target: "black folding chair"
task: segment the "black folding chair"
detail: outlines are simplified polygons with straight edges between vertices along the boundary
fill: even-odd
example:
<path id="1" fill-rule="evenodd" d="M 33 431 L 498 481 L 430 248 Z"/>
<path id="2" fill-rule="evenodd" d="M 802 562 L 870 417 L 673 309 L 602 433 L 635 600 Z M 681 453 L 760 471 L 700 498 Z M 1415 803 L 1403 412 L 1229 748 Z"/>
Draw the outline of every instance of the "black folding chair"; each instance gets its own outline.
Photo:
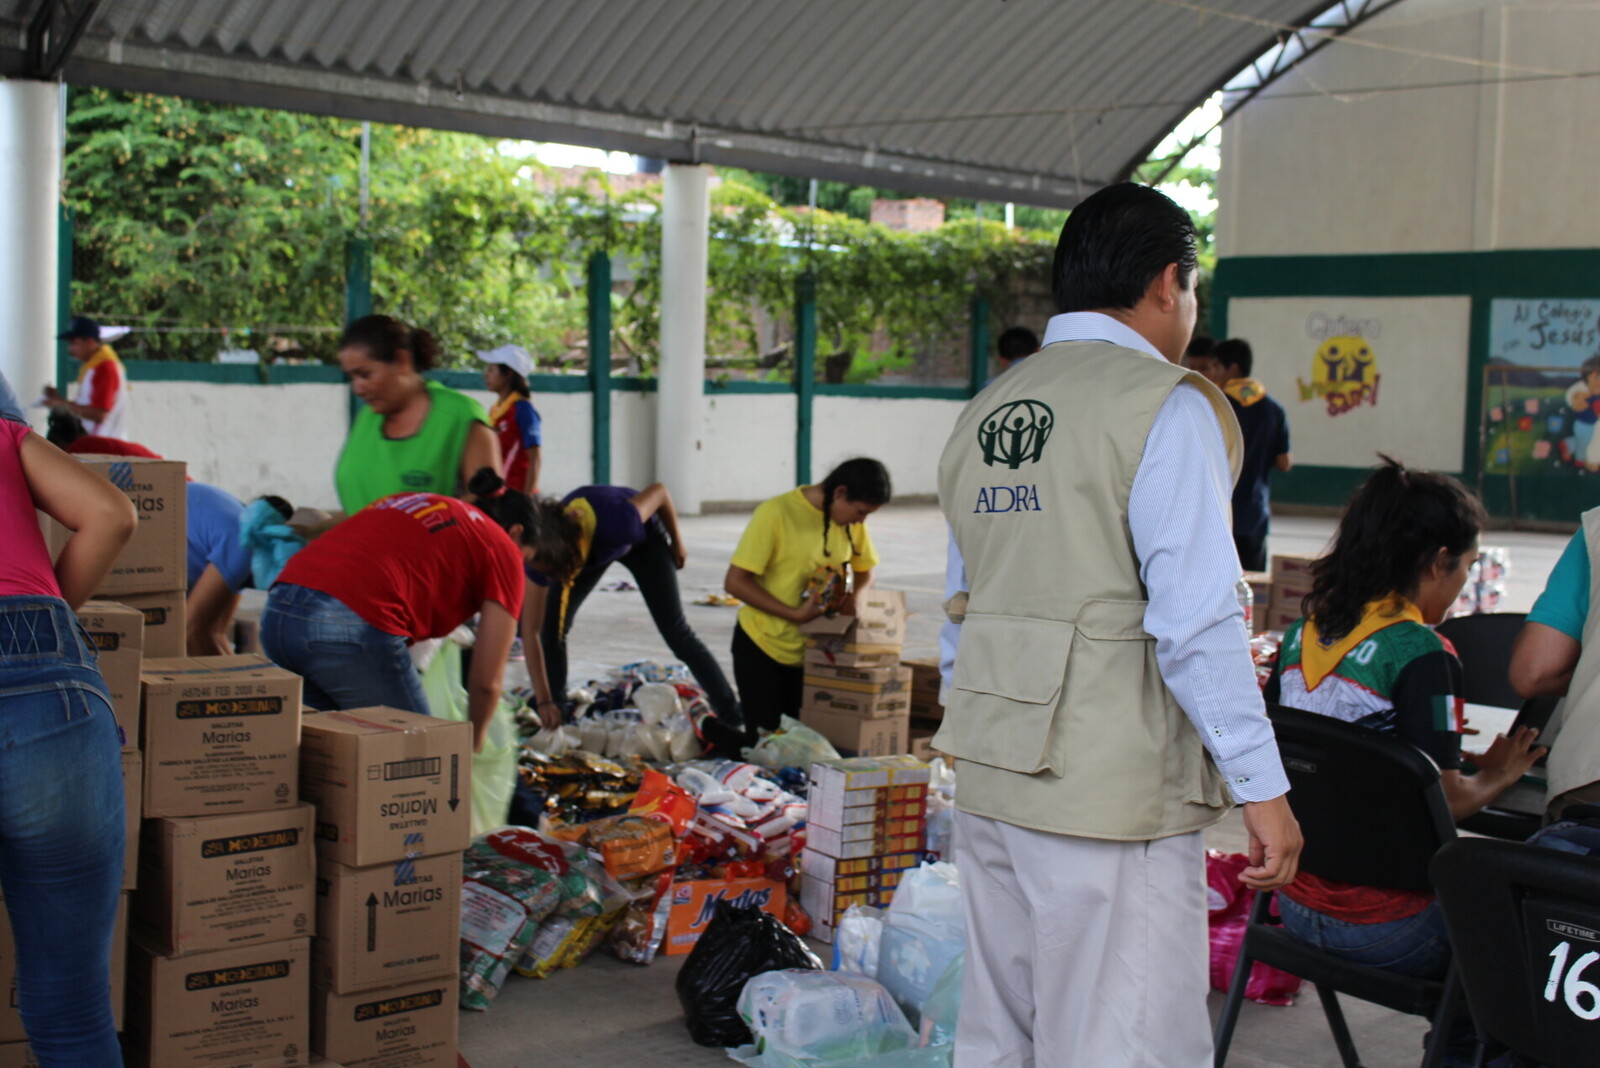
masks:
<path id="1" fill-rule="evenodd" d="M 1522 707 L 1522 699 L 1511 686 L 1509 679 L 1512 645 L 1526 618 L 1526 613 L 1489 613 L 1450 618 L 1436 627 L 1436 633 L 1446 638 L 1455 646 L 1463 667 L 1463 697 L 1466 702 L 1510 709 Z"/>
<path id="2" fill-rule="evenodd" d="M 1291 787 L 1289 801 L 1305 837 L 1300 869 L 1327 879 L 1399 890 L 1429 890 L 1428 861 L 1456 834 L 1436 765 L 1420 749 L 1394 736 L 1292 708 L 1269 708 Z M 1252 967 L 1257 960 L 1304 979 L 1315 986 L 1344 1066 L 1360 1068 L 1360 1062 L 1336 994 L 1342 993 L 1408 1014 L 1432 1018 L 1433 1030 L 1421 1064 L 1426 1068 L 1440 1064 L 1451 1026 L 1464 1006 L 1452 971 L 1441 981 L 1418 980 L 1342 959 L 1303 942 L 1278 925 L 1270 916 L 1271 892 L 1257 895 L 1215 1037 L 1215 1066 L 1223 1068 Z"/>
<path id="3" fill-rule="evenodd" d="M 1600 1062 L 1600 857 L 1577 855 L 1530 844 L 1463 838 L 1443 848 L 1433 860 L 1432 873 L 1455 951 L 1460 978 L 1482 1043 L 1491 1048 L 1480 1052 L 1478 1064 L 1504 1048 L 1529 1061 L 1553 1068 L 1591 1068 Z"/>

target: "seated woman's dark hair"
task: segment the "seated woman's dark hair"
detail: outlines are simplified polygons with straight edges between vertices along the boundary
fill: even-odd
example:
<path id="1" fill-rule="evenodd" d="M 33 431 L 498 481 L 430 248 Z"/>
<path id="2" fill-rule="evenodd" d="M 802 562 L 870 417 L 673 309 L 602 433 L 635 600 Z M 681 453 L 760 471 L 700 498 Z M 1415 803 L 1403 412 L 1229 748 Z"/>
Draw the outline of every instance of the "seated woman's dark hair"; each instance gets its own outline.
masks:
<path id="1" fill-rule="evenodd" d="M 471 502 L 504 529 L 517 525 L 522 527 L 521 543 L 535 549 L 535 568 L 556 580 L 566 582 L 579 568 L 578 547 L 581 532 L 577 522 L 558 501 L 547 497 L 532 497 L 507 487 L 503 479 L 490 467 L 479 468 L 469 481 L 467 488 L 472 497 Z"/>
<path id="2" fill-rule="evenodd" d="M 1315 619 L 1320 637 L 1331 642 L 1341 639 L 1359 624 L 1368 603 L 1394 593 L 1413 597 L 1423 575 L 1443 548 L 1453 566 L 1475 545 L 1486 519 L 1481 504 L 1457 479 L 1433 472 L 1409 470 L 1391 457 L 1379 455 L 1383 462 L 1349 500 L 1340 520 L 1331 550 L 1312 564 L 1312 591 L 1303 599 L 1302 613 Z"/>
<path id="3" fill-rule="evenodd" d="M 825 555 L 832 555 L 827 548 L 827 538 L 831 523 L 831 505 L 837 489 L 844 489 L 846 500 L 876 507 L 888 504 L 892 496 L 890 473 L 883 464 L 875 459 L 859 457 L 845 461 L 837 466 L 827 475 L 822 484 L 823 512 L 824 521 L 823 532 Z"/>
<path id="4" fill-rule="evenodd" d="M 58 408 L 51 411 L 48 417 L 46 440 L 57 447 L 64 450 L 83 437 L 87 435 L 87 431 L 81 419 L 72 412 L 64 408 Z"/>
<path id="5" fill-rule="evenodd" d="M 365 348 L 372 359 L 386 364 L 396 362 L 398 351 L 410 352 L 414 370 L 421 373 L 433 368 L 439 358 L 439 346 L 432 334 L 420 328 L 414 328 L 393 317 L 384 315 L 369 315 L 350 322 L 341 335 L 338 348 L 357 347 Z"/>

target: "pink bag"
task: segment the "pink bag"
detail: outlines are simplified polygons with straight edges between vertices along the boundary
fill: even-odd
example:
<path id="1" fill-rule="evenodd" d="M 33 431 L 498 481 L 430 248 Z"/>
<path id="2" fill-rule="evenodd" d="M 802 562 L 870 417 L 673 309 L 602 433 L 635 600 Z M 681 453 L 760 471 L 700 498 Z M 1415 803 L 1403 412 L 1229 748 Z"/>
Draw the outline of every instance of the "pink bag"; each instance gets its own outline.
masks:
<path id="1" fill-rule="evenodd" d="M 1238 881 L 1238 876 L 1250 863 L 1245 855 L 1208 851 L 1206 863 L 1208 894 L 1211 987 L 1219 991 L 1227 991 L 1233 978 L 1246 928 L 1256 893 Z M 1253 965 L 1246 989 L 1246 997 L 1258 1003 L 1281 1006 L 1291 1005 L 1303 982 L 1300 978 L 1258 962 Z M 1277 912 L 1275 901 L 1271 911 L 1275 916 Z"/>

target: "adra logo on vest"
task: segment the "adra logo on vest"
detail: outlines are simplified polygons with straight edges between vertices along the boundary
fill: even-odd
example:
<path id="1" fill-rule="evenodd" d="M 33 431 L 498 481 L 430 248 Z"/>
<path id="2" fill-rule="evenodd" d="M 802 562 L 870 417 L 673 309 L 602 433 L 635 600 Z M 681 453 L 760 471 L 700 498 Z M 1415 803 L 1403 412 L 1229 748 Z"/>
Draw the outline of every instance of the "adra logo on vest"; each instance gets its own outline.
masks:
<path id="1" fill-rule="evenodd" d="M 1037 485 L 1020 485 L 1016 486 L 1000 485 L 979 488 L 974 514 L 986 514 L 1020 512 L 1042 512 Z"/>
<path id="2" fill-rule="evenodd" d="M 1055 421 L 1052 409 L 1041 401 L 1024 399 L 1010 402 L 994 410 L 981 421 L 978 436 L 985 464 L 991 466 L 1003 465 L 1014 470 L 1025 464 L 1038 461 L 1054 427 Z"/>

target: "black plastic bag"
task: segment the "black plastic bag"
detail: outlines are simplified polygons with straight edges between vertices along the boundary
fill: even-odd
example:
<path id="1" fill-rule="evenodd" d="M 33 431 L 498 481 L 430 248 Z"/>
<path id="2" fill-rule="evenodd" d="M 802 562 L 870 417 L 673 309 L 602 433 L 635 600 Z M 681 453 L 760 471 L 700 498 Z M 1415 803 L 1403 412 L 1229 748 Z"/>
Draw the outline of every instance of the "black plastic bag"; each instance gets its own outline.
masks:
<path id="1" fill-rule="evenodd" d="M 719 901 L 713 917 L 676 978 L 676 989 L 691 1038 L 701 1046 L 730 1047 L 752 1043 L 753 1036 L 737 1012 L 737 1001 L 747 981 L 758 974 L 783 969 L 822 970 L 822 964 L 800 938 L 775 917 L 755 907 L 738 907 Z"/>

